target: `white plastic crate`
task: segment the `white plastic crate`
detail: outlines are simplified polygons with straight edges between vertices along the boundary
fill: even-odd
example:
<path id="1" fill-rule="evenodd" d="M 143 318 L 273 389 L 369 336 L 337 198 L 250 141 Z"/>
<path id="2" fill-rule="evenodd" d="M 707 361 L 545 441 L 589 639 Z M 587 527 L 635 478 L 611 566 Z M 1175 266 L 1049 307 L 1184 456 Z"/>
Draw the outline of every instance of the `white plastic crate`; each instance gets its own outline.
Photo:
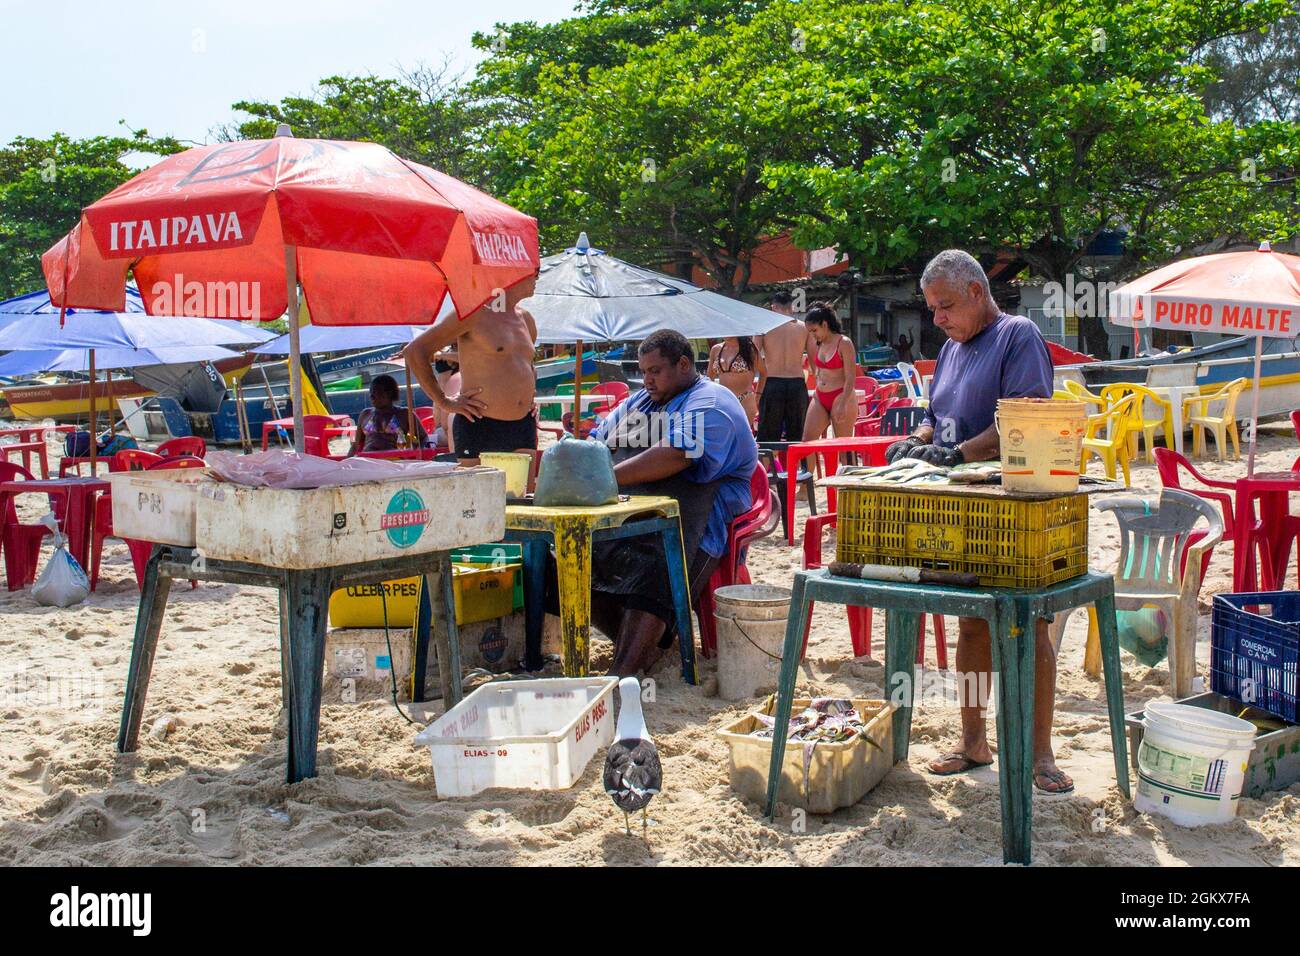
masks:
<path id="1" fill-rule="evenodd" d="M 403 555 L 432 552 L 500 540 L 505 532 L 505 475 L 497 469 L 479 467 L 449 469 L 446 473 L 427 477 L 389 479 L 344 486 L 309 489 L 277 489 L 221 483 L 203 485 L 195 516 L 195 542 L 211 558 L 251 562 L 279 568 L 304 569 L 344 565 Z"/>
<path id="2" fill-rule="evenodd" d="M 112 487 L 113 529 L 116 536 L 188 547 L 195 546 L 196 510 L 203 487 L 217 488 L 217 483 L 204 468 L 112 473 L 107 477 Z"/>
<path id="3" fill-rule="evenodd" d="M 612 677 L 587 677 L 498 682 L 480 687 L 415 737 L 415 743 L 429 747 L 439 797 L 465 797 L 493 787 L 544 790 L 569 788 L 579 779 L 593 755 L 613 742 L 615 729 L 612 696 L 618 680 Z"/>

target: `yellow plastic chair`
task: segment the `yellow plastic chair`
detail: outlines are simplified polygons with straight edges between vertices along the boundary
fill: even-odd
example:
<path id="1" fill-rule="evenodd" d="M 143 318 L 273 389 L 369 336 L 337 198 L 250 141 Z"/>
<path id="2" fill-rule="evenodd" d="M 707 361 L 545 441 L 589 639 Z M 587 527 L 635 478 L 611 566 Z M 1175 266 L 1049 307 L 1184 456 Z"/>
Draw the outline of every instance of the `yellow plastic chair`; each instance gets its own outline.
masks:
<path id="1" fill-rule="evenodd" d="M 1207 428 L 1213 431 L 1219 460 L 1224 460 L 1228 436 L 1232 439 L 1233 459 L 1239 458 L 1239 439 L 1235 411 L 1238 398 L 1250 382 L 1244 377 L 1233 380 L 1212 394 L 1188 397 L 1184 401 L 1184 421 L 1193 428 L 1193 456 L 1207 456 L 1205 433 Z M 1210 405 L 1223 401 L 1221 412 L 1218 416 L 1210 415 Z"/>
<path id="2" fill-rule="evenodd" d="M 1126 486 L 1130 483 L 1129 460 L 1129 435 L 1134 426 L 1134 408 L 1141 398 L 1137 395 L 1132 394 L 1121 399 L 1104 413 L 1088 417 L 1082 442 L 1080 473 L 1085 474 L 1089 455 L 1094 454 L 1102 458 L 1108 479 L 1115 480 L 1117 462 L 1121 468 Z"/>
<path id="3" fill-rule="evenodd" d="M 1097 414 L 1104 414 L 1110 404 L 1103 395 L 1090 392 L 1083 384 L 1067 378 L 1063 383 L 1065 389 L 1069 394 L 1070 399 L 1084 402 L 1087 406 L 1097 406 Z"/>
<path id="4" fill-rule="evenodd" d="M 1173 434 L 1174 430 L 1171 402 L 1142 385 L 1131 383 L 1116 383 L 1102 387 L 1101 394 L 1111 406 L 1130 394 L 1140 395 L 1143 400 L 1134 405 L 1132 425 L 1130 432 L 1130 457 L 1136 458 L 1138 454 L 1137 442 L 1140 434 L 1144 440 L 1147 463 L 1154 463 L 1154 440 L 1157 429 L 1163 430 L 1163 442 L 1166 448 L 1174 448 Z M 1148 402 L 1156 407 L 1160 417 L 1147 418 L 1146 411 Z"/>

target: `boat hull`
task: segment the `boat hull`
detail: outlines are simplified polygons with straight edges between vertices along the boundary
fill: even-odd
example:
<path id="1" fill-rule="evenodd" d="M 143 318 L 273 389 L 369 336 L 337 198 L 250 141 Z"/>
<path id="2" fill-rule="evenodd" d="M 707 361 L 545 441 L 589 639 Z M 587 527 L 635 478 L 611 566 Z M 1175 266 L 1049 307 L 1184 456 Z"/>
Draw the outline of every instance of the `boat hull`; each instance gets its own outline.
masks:
<path id="1" fill-rule="evenodd" d="M 89 418 L 89 382 L 5 387 L 3 391 L 12 418 L 33 420 L 52 419 L 61 423 L 70 423 Z M 152 396 L 154 392 L 129 379 L 116 379 L 110 384 L 101 380 L 95 384 L 96 407 L 102 412 L 116 407 L 116 400 L 120 398 L 136 398 Z"/>

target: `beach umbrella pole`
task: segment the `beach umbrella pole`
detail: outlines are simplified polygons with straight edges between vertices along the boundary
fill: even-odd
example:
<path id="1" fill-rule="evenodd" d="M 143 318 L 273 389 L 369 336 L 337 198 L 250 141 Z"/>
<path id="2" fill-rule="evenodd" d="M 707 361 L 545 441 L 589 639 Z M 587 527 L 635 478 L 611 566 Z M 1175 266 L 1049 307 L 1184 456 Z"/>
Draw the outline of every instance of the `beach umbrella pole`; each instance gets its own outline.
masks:
<path id="1" fill-rule="evenodd" d="M 580 437 L 581 433 L 580 429 L 581 409 L 583 351 L 583 341 L 577 340 L 575 350 L 574 389 L 574 402 L 572 415 L 573 433 L 574 437 Z"/>
<path id="2" fill-rule="evenodd" d="M 1260 400 L 1261 382 L 1262 348 L 1263 336 L 1257 334 L 1254 361 L 1254 376 L 1252 390 L 1252 408 L 1249 441 L 1248 462 L 1248 477 L 1253 476 L 1256 453 L 1258 420 Z"/>
<path id="3" fill-rule="evenodd" d="M 95 397 L 95 381 L 96 377 L 95 360 L 95 349 L 88 350 L 89 362 L 89 416 L 90 420 L 89 439 L 89 453 L 91 472 L 92 477 L 96 475 L 97 463 L 97 413 Z"/>
<path id="4" fill-rule="evenodd" d="M 414 408 L 413 391 L 409 361 L 405 365 L 405 378 L 407 402 L 406 427 L 408 446 L 412 448 L 416 448 L 416 440 L 412 422 L 415 413 Z"/>
<path id="5" fill-rule="evenodd" d="M 296 247 L 292 245 L 285 245 L 285 254 L 287 294 L 287 306 L 289 318 L 290 353 L 290 385 L 294 426 L 294 451 L 300 455 L 304 453 L 305 441 L 303 419 L 302 371 L 301 362 L 299 319 L 299 303 L 296 270 Z"/>

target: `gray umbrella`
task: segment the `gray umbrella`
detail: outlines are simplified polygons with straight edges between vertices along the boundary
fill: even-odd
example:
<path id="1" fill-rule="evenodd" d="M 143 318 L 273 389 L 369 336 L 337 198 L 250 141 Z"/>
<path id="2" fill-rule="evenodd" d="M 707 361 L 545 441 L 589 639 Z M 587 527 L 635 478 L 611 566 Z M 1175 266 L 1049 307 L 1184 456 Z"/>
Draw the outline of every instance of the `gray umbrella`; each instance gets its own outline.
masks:
<path id="1" fill-rule="evenodd" d="M 715 293 L 678 279 L 619 260 L 591 246 L 584 231 L 573 248 L 542 259 L 535 294 L 523 303 L 536 320 L 539 344 L 593 343 L 642 340 L 660 328 L 674 329 L 688 338 L 714 338 L 761 335 L 790 320 L 787 316 Z"/>

